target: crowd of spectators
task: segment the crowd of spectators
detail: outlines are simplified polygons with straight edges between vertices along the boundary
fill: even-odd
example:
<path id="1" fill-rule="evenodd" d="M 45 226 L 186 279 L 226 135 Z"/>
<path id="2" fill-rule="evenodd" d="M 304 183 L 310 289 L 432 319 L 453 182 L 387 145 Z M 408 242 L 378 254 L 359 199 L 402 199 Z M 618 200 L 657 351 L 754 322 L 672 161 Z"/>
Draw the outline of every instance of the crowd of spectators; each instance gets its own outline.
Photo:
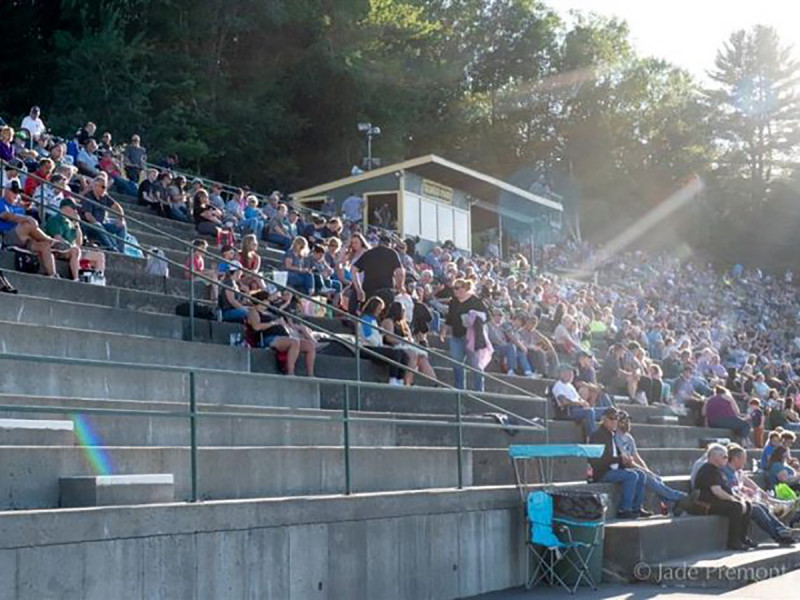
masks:
<path id="1" fill-rule="evenodd" d="M 437 378 L 429 354 L 435 338 L 448 345 L 456 387 L 483 391 L 485 369 L 507 376 L 554 379 L 549 394 L 560 415 L 580 423 L 586 438 L 605 446 L 604 456 L 593 463 L 594 480 L 622 484 L 621 518 L 651 515 L 643 506 L 645 490 L 652 490 L 675 515 L 686 509 L 689 497 L 665 484 L 637 452 L 629 415 L 615 407 L 620 401 L 665 406 L 692 424 L 730 431 L 739 445 L 713 446 L 696 474 L 697 501 L 730 518 L 730 547 L 751 546 L 746 527 L 750 517 L 781 542 L 789 535 L 769 518 L 775 507 L 753 491 L 740 473 L 747 447 L 764 445 L 763 431 L 771 431 L 761 460 L 770 490 L 779 484 L 798 489 L 798 466 L 789 449 L 800 426 L 800 333 L 800 300 L 790 272 L 779 277 L 737 265 L 724 271 L 702 261 L 636 251 L 607 256 L 589 244 L 565 243 L 539 250 L 539 260 L 550 270 L 592 270 L 592 280 L 546 274 L 518 253 L 503 261 L 495 250 L 482 257 L 457 250 L 451 243 L 433 245 L 364 224 L 364 199 L 354 194 L 339 205 L 330 198 L 319 213 L 310 213 L 276 191 L 266 197 L 179 174 L 175 155 L 153 168 L 137 134 L 123 146 L 115 146 L 108 131 L 98 138 L 95 123 L 86 123 L 68 141 L 49 135 L 35 106 L 22 124 L 23 136 L 7 126 L 0 128 L 0 159 L 5 160 L 0 226 L 3 244 L 36 253 L 46 274 L 55 276 L 55 259 L 69 261 L 71 278 L 78 279 L 81 269 L 105 270 L 105 252 L 126 252 L 128 236 L 123 206 L 107 194 L 110 188 L 133 197 L 163 218 L 194 224 L 198 236 L 186 264 L 213 283 L 208 288 L 222 320 L 243 323 L 248 345 L 275 349 L 284 372 L 292 374 L 301 355 L 308 375 L 313 375 L 318 343 L 311 331 L 290 318 L 290 314 L 313 314 L 314 306 L 302 297 L 311 295 L 364 320 L 354 329 L 374 361 L 390 360 L 390 384 L 412 385 Z M 284 252 L 280 265 L 264 278 L 260 246 L 265 244 Z M 223 258 L 218 265 L 209 265 L 204 252 L 212 245 Z M 9 283 L 0 277 L 0 291 L 13 291 Z"/>

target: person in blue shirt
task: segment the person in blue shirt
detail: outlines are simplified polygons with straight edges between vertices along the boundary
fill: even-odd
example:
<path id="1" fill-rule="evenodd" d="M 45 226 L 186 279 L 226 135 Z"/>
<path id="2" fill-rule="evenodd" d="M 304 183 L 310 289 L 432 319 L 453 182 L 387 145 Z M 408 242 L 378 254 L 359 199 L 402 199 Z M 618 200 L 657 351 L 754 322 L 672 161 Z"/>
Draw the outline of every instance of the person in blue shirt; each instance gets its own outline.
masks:
<path id="1" fill-rule="evenodd" d="M 782 445 L 773 451 L 768 462 L 767 475 L 769 486 L 773 487 L 779 483 L 784 483 L 796 490 L 800 490 L 800 479 L 795 469 L 787 464 L 789 450 Z"/>
<path id="2" fill-rule="evenodd" d="M 55 262 L 52 250 L 53 239 L 40 229 L 36 220 L 26 214 L 24 209 L 19 203 L 19 198 L 22 191 L 18 182 L 14 181 L 8 188 L 3 190 L 3 194 L 0 200 L 0 237 L 4 246 L 28 249 L 37 255 L 46 275 L 55 276 Z"/>
<path id="3" fill-rule="evenodd" d="M 762 451 L 760 465 L 762 470 L 767 470 L 770 457 L 774 450 L 781 445 L 780 431 L 770 431 L 768 438 L 768 442 L 765 446 Z"/>

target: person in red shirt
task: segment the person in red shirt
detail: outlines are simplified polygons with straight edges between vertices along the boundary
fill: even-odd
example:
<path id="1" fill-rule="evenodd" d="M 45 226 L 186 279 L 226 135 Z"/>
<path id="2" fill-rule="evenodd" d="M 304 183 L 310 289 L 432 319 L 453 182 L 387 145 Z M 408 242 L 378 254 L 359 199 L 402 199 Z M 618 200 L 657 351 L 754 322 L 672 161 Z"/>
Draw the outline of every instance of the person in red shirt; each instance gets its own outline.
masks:
<path id="1" fill-rule="evenodd" d="M 49 181 L 50 176 L 54 170 L 55 166 L 54 162 L 49 158 L 44 158 L 39 161 L 38 169 L 34 172 L 33 176 L 28 176 L 25 182 L 23 192 L 24 196 L 34 201 L 35 201 L 34 195 L 42 180 Z"/>

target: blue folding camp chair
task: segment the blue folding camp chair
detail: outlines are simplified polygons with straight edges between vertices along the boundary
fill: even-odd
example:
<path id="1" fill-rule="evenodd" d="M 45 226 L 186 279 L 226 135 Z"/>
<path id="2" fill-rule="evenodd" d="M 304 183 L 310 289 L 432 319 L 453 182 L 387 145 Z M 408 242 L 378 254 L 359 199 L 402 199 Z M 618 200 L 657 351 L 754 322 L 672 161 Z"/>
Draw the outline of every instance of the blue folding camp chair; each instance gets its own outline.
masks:
<path id="1" fill-rule="evenodd" d="M 528 526 L 526 588 L 530 588 L 543 581 L 553 585 L 558 584 L 571 594 L 575 592 L 583 580 L 594 589 L 597 587 L 591 573 L 589 564 L 596 549 L 602 542 L 604 518 L 594 521 L 573 520 L 557 516 L 554 511 L 554 502 L 552 492 L 544 491 L 534 491 L 528 495 L 526 505 Z M 574 539 L 570 528 L 584 527 L 593 530 L 585 538 L 590 541 L 579 541 Z M 567 573 L 575 577 L 574 582 L 567 582 L 566 577 Z"/>

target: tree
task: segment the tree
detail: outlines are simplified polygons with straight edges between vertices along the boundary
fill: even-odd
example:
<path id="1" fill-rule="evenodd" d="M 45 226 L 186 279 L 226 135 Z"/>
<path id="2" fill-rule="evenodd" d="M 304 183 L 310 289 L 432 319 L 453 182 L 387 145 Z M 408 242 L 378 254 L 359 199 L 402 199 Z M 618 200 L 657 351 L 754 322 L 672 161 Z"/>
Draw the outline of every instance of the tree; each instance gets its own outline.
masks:
<path id="1" fill-rule="evenodd" d="M 800 99 L 795 88 L 800 82 L 800 64 L 792 57 L 791 48 L 782 45 L 776 30 L 759 25 L 748 31 L 742 30 L 734 32 L 717 55 L 714 71 L 709 74 L 716 86 L 706 91 L 714 119 L 714 131 L 720 154 L 718 161 L 720 178 L 737 181 L 743 199 L 748 201 L 750 210 L 766 199 L 774 179 L 781 176 L 800 140 Z"/>

